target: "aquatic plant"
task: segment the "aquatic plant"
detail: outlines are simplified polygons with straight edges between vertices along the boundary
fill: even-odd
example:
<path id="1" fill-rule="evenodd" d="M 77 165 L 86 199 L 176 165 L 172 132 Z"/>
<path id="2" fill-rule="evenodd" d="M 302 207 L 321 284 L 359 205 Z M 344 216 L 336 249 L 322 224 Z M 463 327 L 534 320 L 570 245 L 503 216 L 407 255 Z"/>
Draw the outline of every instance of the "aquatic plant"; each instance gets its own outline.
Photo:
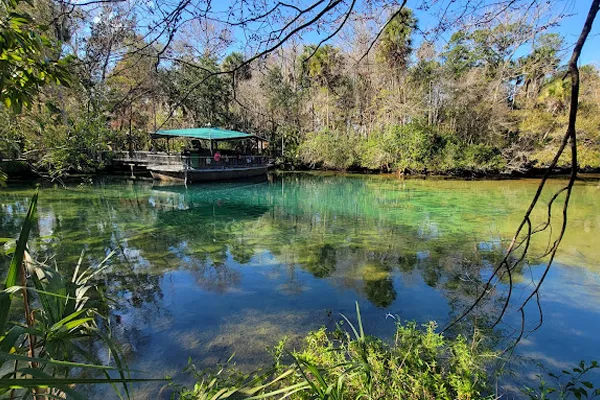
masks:
<path id="1" fill-rule="evenodd" d="M 102 292 L 92 283 L 95 276 L 105 269 L 110 254 L 94 269 L 82 268 L 83 252 L 71 277 L 63 277 L 56 262 L 53 267 L 34 260 L 27 251 L 27 241 L 35 221 L 38 192 L 32 197 L 19 237 L 13 246 L 7 246 L 12 256 L 0 298 L 0 394 L 14 398 L 84 398 L 76 389 L 80 385 L 105 383 L 112 385 L 119 398 L 130 394 L 129 383 L 145 379 L 131 379 L 119 348 L 111 338 L 109 322 L 107 318 L 107 304 Z M 107 363 L 102 363 L 98 354 L 101 350 L 107 352 Z"/>
<path id="2" fill-rule="evenodd" d="M 271 369 L 243 375 L 229 363 L 216 370 L 197 370 L 191 363 L 186 371 L 193 375 L 197 383 L 191 388 L 177 387 L 177 395 L 184 399 L 252 399 L 275 398 L 332 400 L 359 399 L 487 399 L 489 390 L 484 361 L 492 354 L 461 337 L 449 339 L 436 332 L 434 322 L 421 327 L 413 322 L 402 323 L 398 320 L 394 340 L 389 343 L 366 334 L 362 322 L 358 302 L 356 307 L 357 319 L 356 325 L 344 316 L 343 322 L 333 332 L 323 328 L 307 335 L 301 349 L 285 352 L 283 342 L 278 345 L 273 353 L 274 363 Z"/>
<path id="3" fill-rule="evenodd" d="M 592 399 L 600 396 L 600 387 L 596 387 L 593 383 L 584 379 L 591 371 L 600 367 L 597 361 L 593 361 L 588 365 L 582 360 L 577 366 L 568 370 L 562 370 L 560 374 L 556 374 L 552 372 L 547 373 L 547 381 L 542 374 L 537 375 L 539 385 L 535 388 L 527 386 L 521 391 L 530 399 L 535 400 L 546 400 L 575 398 L 579 400 L 584 399 Z"/>

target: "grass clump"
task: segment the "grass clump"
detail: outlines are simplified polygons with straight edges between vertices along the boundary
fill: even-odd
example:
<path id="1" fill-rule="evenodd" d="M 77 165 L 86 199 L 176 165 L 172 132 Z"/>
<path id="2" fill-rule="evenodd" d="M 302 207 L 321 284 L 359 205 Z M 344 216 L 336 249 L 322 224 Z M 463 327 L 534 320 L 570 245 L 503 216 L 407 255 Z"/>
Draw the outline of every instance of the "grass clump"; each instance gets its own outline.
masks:
<path id="1" fill-rule="evenodd" d="M 178 395 L 185 399 L 245 399 L 284 398 L 301 400 L 376 399 L 382 400 L 411 399 L 488 399 L 487 375 L 484 366 L 484 354 L 475 345 L 471 345 L 462 337 L 448 339 L 435 331 L 435 322 L 421 327 L 413 322 L 403 324 L 398 322 L 393 340 L 388 342 L 365 334 L 357 305 L 358 322 L 356 326 L 347 319 L 332 332 L 324 328 L 308 334 L 301 348 L 290 352 L 285 352 L 283 340 L 274 352 L 273 368 L 249 374 L 242 374 L 233 367 L 223 367 L 215 371 L 198 371 L 192 366 L 188 369 L 198 383 L 192 388 L 178 388 Z"/>

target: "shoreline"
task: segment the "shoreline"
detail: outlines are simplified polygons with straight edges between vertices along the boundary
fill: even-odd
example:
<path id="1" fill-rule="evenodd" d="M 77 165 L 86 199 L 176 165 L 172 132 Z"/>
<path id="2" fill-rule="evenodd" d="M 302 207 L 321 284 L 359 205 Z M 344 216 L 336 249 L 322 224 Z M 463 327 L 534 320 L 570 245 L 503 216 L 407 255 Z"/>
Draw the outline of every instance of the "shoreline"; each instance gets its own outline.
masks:
<path id="1" fill-rule="evenodd" d="M 403 174 L 379 172 L 344 171 L 316 169 L 288 170 L 282 169 L 277 169 L 268 173 L 273 174 L 309 174 L 338 176 L 374 176 L 391 179 L 406 180 L 445 180 L 468 181 L 513 181 L 525 179 L 541 179 L 544 173 L 539 173 L 523 175 L 492 174 L 472 176 L 467 176 L 440 174 Z M 97 179 L 101 179 L 125 181 L 154 182 L 154 180 L 150 175 L 146 176 L 99 172 L 87 173 L 70 174 L 59 179 L 51 180 L 41 176 L 30 174 L 23 176 L 18 176 L 10 175 L 7 184 L 34 184 L 38 183 L 53 184 L 68 184 L 83 183 Z M 579 171 L 577 181 L 590 181 L 600 180 L 600 171 Z M 554 172 L 550 174 L 549 179 L 568 179 L 570 175 L 564 172 Z"/>
<path id="2" fill-rule="evenodd" d="M 519 173 L 513 171 L 509 173 L 495 172 L 485 172 L 474 170 L 457 170 L 444 173 L 434 172 L 417 172 L 405 171 L 385 172 L 378 170 L 356 169 L 341 170 L 301 167 L 297 168 L 289 165 L 279 165 L 271 172 L 276 173 L 316 173 L 340 175 L 386 176 L 401 179 L 430 179 L 453 180 L 502 180 L 541 179 L 546 172 L 546 168 L 531 168 L 525 172 Z M 37 174 L 22 160 L 11 161 L 3 160 L 0 164 L 8 175 L 8 183 L 32 183 L 43 181 L 54 183 L 80 182 L 87 179 L 102 178 L 130 180 L 137 181 L 154 181 L 148 170 L 142 169 L 135 171 L 123 170 L 109 166 L 101 170 L 90 172 L 74 172 L 54 180 L 50 180 Z M 578 180 L 585 179 L 600 179 L 600 168 L 581 168 L 578 172 Z M 560 167 L 553 170 L 550 175 L 550 179 L 567 178 L 570 174 L 570 168 Z"/>

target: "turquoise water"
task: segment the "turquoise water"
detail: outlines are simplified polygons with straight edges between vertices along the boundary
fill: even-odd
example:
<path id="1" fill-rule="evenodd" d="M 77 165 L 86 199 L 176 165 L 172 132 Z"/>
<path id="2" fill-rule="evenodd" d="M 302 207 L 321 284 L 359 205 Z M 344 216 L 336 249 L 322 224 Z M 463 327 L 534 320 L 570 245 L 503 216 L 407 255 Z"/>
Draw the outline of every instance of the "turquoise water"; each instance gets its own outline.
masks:
<path id="1" fill-rule="evenodd" d="M 31 249 L 40 257 L 53 256 L 61 269 L 73 269 L 83 249 L 85 264 L 95 266 L 111 251 L 115 251 L 102 283 L 116 304 L 111 317 L 116 336 L 126 350 L 129 366 L 155 376 L 169 375 L 184 380 L 180 373 L 191 356 L 199 366 L 225 361 L 233 352 L 239 367 L 249 369 L 269 362 L 268 348 L 287 335 L 290 347 L 296 345 L 304 333 L 324 325 L 333 327 L 342 314 L 353 316 L 355 300 L 360 303 L 368 333 L 389 337 L 395 328 L 389 314 L 420 322 L 435 320 L 443 327 L 472 301 L 504 249 L 537 187 L 537 180 L 494 181 L 402 180 L 387 176 L 373 176 L 291 173 L 271 176 L 268 181 L 180 186 L 154 186 L 148 182 L 98 182 L 91 186 L 45 187 L 40 195 L 38 224 Z M 556 262 L 540 292 L 545 324 L 521 343 L 512 362 L 525 379 L 538 371 L 535 361 L 559 370 L 581 360 L 599 359 L 597 333 L 600 328 L 600 187 L 597 180 L 591 179 L 578 183 L 569 216 L 569 227 Z M 0 190 L 0 237 L 16 236 L 34 188 L 14 186 Z M 542 261 L 533 259 L 515 274 L 516 296 L 521 296 L 542 271 Z M 496 333 L 500 340 L 520 325 L 513 306 Z M 138 398 L 156 398 L 158 388 L 150 385 L 137 387 Z M 532 255 L 543 253 L 549 237 L 540 235 L 532 245 Z M 479 310 L 482 321 L 495 314 L 495 303 Z M 527 311 L 532 325 L 538 320 L 534 308 Z M 564 181 L 552 180 L 548 188 L 557 190 Z M 497 300 L 506 287 L 501 284 L 493 295 Z M 543 211 L 533 216 L 534 225 L 542 221 Z M 6 268 L 8 258 L 0 260 L 0 268 Z M 521 381 L 510 379 L 512 386 Z"/>

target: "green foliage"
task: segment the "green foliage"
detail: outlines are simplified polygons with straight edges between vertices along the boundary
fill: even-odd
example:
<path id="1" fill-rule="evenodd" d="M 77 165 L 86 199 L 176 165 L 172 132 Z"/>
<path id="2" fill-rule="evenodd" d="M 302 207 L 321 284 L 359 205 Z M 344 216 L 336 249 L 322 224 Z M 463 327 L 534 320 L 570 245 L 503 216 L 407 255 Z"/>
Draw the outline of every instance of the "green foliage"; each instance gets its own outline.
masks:
<path id="1" fill-rule="evenodd" d="M 376 55 L 377 60 L 385 63 L 392 69 L 401 69 L 407 66 L 409 56 L 412 50 L 411 46 L 412 42 L 411 37 L 414 30 L 416 28 L 417 22 L 410 9 L 403 8 L 402 11 L 391 20 L 384 30 L 379 40 Z"/>
<path id="2" fill-rule="evenodd" d="M 242 54 L 238 52 L 231 52 L 223 61 L 221 67 L 223 71 L 235 71 L 233 72 L 236 82 L 236 86 L 238 81 L 243 81 L 251 79 L 252 73 L 249 64 L 244 64 L 244 58 Z"/>
<path id="3" fill-rule="evenodd" d="M 334 86 L 340 77 L 340 66 L 341 60 L 338 49 L 330 45 L 325 45 L 318 47 L 315 45 L 309 45 L 304 47 L 303 53 L 300 57 L 300 66 L 302 75 L 321 86 Z"/>
<path id="4" fill-rule="evenodd" d="M 389 128 L 390 133 L 393 137 L 394 149 L 397 155 L 397 160 L 393 168 L 399 170 L 408 170 L 421 171 L 426 169 L 439 152 L 443 145 L 442 139 L 433 128 L 414 123 L 398 127 L 393 127 Z"/>
<path id="5" fill-rule="evenodd" d="M 196 381 L 192 388 L 173 385 L 177 390 L 177 398 L 184 400 L 227 400 L 250 399 L 279 398 L 287 393 L 305 389 L 306 385 L 302 383 L 283 387 L 280 385 L 286 385 L 286 381 L 295 371 L 290 369 L 281 373 L 259 371 L 249 374 L 245 374 L 230 368 L 231 357 L 226 364 L 215 369 L 198 370 L 190 359 L 185 372 L 192 375 Z"/>
<path id="6" fill-rule="evenodd" d="M 522 391 L 529 399 L 536 400 L 546 400 L 576 398 L 576 400 L 597 398 L 600 394 L 600 388 L 596 387 L 593 383 L 584 379 L 587 374 L 600 367 L 597 361 L 593 361 L 588 365 L 582 360 L 577 367 L 575 367 L 570 370 L 564 370 L 558 375 L 551 372 L 547 374 L 549 381 L 546 381 L 542 375 L 538 375 L 539 382 L 537 388 L 526 386 Z"/>
<path id="7" fill-rule="evenodd" d="M 312 133 L 307 135 L 307 139 L 301 144 L 298 150 L 301 159 L 306 163 L 315 166 L 319 166 L 328 169 L 332 169 L 345 170 L 357 165 L 359 161 L 359 156 L 357 152 L 358 139 L 353 135 L 330 130 L 323 130 L 323 131 Z"/>
<path id="8" fill-rule="evenodd" d="M 557 33 L 541 34 L 534 44 L 533 51 L 528 55 L 518 60 L 522 71 L 522 75 L 519 79 L 523 81 L 526 99 L 532 97 L 538 94 L 541 87 L 543 86 L 547 76 L 553 73 L 558 69 L 560 62 L 559 53 L 563 46 L 563 39 Z"/>
<path id="9" fill-rule="evenodd" d="M 542 167 L 548 164 L 553 159 L 555 150 L 567 127 L 568 121 L 568 105 L 570 101 L 570 83 L 561 76 L 557 76 L 549 80 L 540 90 L 540 93 L 534 101 L 531 108 L 524 109 L 519 111 L 520 123 L 519 128 L 521 135 L 531 152 L 530 159 L 538 165 Z M 598 134 L 600 126 L 600 72 L 594 67 L 586 66 L 581 68 L 580 74 L 582 90 L 577 118 L 578 154 L 580 168 L 600 168 L 600 135 Z M 570 153 L 566 153 L 559 160 L 559 167 L 565 167 L 571 165 Z"/>
<path id="10" fill-rule="evenodd" d="M 443 138 L 432 128 L 416 123 L 411 123 L 403 126 L 392 125 L 383 131 L 374 132 L 369 138 L 362 153 L 362 162 L 365 167 L 374 169 L 423 171 L 428 168 L 435 170 L 434 161 L 443 146 Z"/>
<path id="11" fill-rule="evenodd" d="M 482 144 L 463 145 L 454 135 L 440 132 L 431 126 L 415 122 L 404 125 L 393 125 L 384 130 L 372 132 L 366 141 L 355 133 L 343 134 L 330 130 L 309 134 L 307 138 L 301 145 L 299 151 L 300 158 L 310 165 L 342 170 L 359 167 L 374 170 L 410 172 L 453 173 L 468 171 L 484 173 L 501 171 L 505 165 L 505 160 L 496 147 Z"/>
<path id="12" fill-rule="evenodd" d="M 192 389 L 179 388 L 179 395 L 185 399 L 230 399 L 234 398 L 255 399 L 284 397 L 296 400 L 314 399 L 327 400 L 356 399 L 482 399 L 487 397 L 486 375 L 483 362 L 484 354 L 481 350 L 468 345 L 464 338 L 448 339 L 435 332 L 435 324 L 431 323 L 421 328 L 412 322 L 404 324 L 398 322 L 393 342 L 389 343 L 365 334 L 360 312 L 357 304 L 357 325 L 344 316 L 344 323 L 332 332 L 328 332 L 325 328 L 309 333 L 305 339 L 303 347 L 288 354 L 291 359 L 288 366 L 281 362 L 282 344 L 275 353 L 275 367 L 269 371 L 261 371 L 247 375 L 241 374 L 233 368 L 199 372 L 193 369 L 194 376 L 198 382 Z M 343 325 L 347 325 L 349 331 L 341 330 Z"/>
<path id="13" fill-rule="evenodd" d="M 472 69 L 477 68 L 487 68 L 487 76 L 491 78 L 498 68 L 514 50 L 513 46 L 520 47 L 519 38 L 522 32 L 528 28 L 521 22 L 514 23 L 499 24 L 491 28 L 479 29 L 471 31 L 463 30 L 459 30 L 452 34 L 443 54 L 445 61 L 445 65 L 452 74 L 460 76 Z"/>
<path id="14" fill-rule="evenodd" d="M 444 156 L 442 164 L 442 170 L 449 172 L 456 172 L 467 171 L 479 173 L 497 173 L 503 170 L 506 164 L 506 160 L 502 156 L 497 148 L 492 146 L 481 144 L 475 144 L 463 146 L 453 143 L 449 143 L 444 150 Z"/>
<path id="15" fill-rule="evenodd" d="M 129 382 L 140 381 L 129 377 L 119 349 L 112 340 L 106 318 L 107 310 L 106 299 L 93 283 L 96 276 L 108 267 L 104 266 L 110 255 L 94 269 L 82 269 L 83 253 L 80 258 L 72 276 L 67 278 L 60 274 L 57 266 L 52 267 L 35 261 L 27 252 L 27 243 L 30 231 L 34 228 L 38 196 L 37 191 L 32 198 L 13 255 L 0 296 L 0 368 L 10 371 L 0 378 L 0 395 L 12 392 L 10 396 L 26 397 L 31 396 L 83 398 L 74 388 L 78 384 L 91 384 L 98 383 L 111 384 L 121 398 L 117 384 L 121 384 L 125 394 L 129 397 Z M 93 344 L 107 352 L 115 366 L 103 365 L 98 355 L 91 349 Z M 86 376 L 84 372 L 74 374 L 74 371 L 86 371 L 104 376 L 99 378 Z M 17 318 L 17 309 L 25 312 L 25 318 Z M 110 375 L 111 371 L 117 373 L 117 378 Z M 74 362 L 78 359 L 86 362 Z"/>
<path id="16" fill-rule="evenodd" d="M 85 114 L 72 121 L 67 125 L 60 124 L 56 125 L 45 125 L 45 130 L 51 135 L 43 137 L 47 140 L 41 146 L 47 150 L 37 162 L 38 169 L 52 171 L 57 175 L 62 175 L 70 171 L 93 172 L 104 167 L 102 153 L 111 149 L 117 135 L 107 127 L 104 118 L 90 114 Z"/>
<path id="17" fill-rule="evenodd" d="M 185 112 L 191 116 L 194 126 L 204 126 L 208 124 L 218 126 L 226 123 L 228 116 L 227 106 L 228 102 L 230 87 L 227 83 L 224 75 L 218 75 L 221 69 L 216 58 L 208 55 L 204 55 L 197 58 L 186 57 L 186 62 L 178 63 L 176 68 L 166 72 L 163 83 L 173 98 L 181 99 Z"/>
<path id="18" fill-rule="evenodd" d="M 69 75 L 67 71 L 67 59 L 60 60 L 58 56 L 59 52 L 57 44 L 53 43 L 45 32 L 47 28 L 38 24 L 24 7 L 25 1 L 21 0 L 1 0 L 0 5 L 0 56 L 0 102 L 15 113 L 20 113 L 23 107 L 29 105 L 41 86 L 51 83 L 69 85 Z"/>

